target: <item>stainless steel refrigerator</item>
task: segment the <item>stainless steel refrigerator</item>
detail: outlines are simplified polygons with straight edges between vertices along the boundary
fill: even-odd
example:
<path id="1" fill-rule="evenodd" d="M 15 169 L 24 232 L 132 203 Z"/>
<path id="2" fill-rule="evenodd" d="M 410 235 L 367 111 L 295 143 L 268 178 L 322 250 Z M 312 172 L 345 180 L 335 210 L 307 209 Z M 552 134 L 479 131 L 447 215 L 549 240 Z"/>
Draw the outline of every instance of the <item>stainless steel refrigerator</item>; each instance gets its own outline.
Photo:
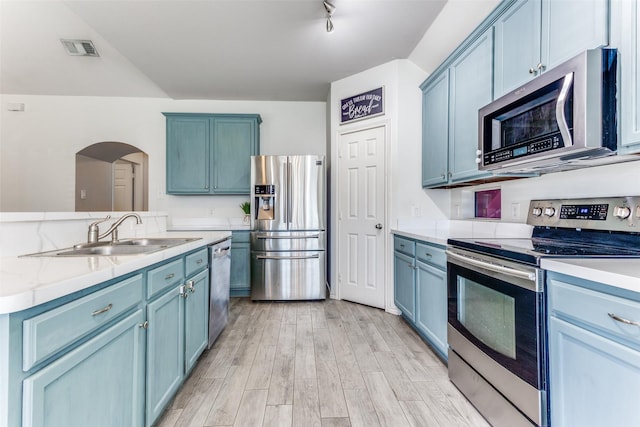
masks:
<path id="1" fill-rule="evenodd" d="M 251 156 L 251 300 L 317 300 L 326 298 L 325 223 L 325 165 L 324 156 Z"/>

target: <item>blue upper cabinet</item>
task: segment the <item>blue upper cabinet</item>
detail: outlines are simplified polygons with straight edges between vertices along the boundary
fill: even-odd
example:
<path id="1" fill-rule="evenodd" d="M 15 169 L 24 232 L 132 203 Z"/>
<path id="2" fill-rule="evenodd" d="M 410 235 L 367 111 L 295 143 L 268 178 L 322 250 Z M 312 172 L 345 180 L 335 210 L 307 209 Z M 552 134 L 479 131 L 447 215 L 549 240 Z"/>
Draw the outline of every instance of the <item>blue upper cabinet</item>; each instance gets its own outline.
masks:
<path id="1" fill-rule="evenodd" d="M 162 113 L 166 116 L 167 126 L 167 194 L 249 194 L 250 186 L 250 156 L 259 154 L 259 126 L 262 120 L 258 114 L 216 114 Z"/>
<path id="2" fill-rule="evenodd" d="M 422 186 L 427 187 L 440 185 L 448 182 L 448 121 L 449 99 L 449 74 L 447 69 L 423 88 L 422 103 Z"/>
<path id="3" fill-rule="evenodd" d="M 493 57 L 493 30 L 489 29 L 460 55 L 453 63 L 450 68 L 449 157 L 449 166 L 450 180 L 454 183 L 489 176 L 489 172 L 482 172 L 478 170 L 477 156 L 478 144 L 478 110 L 485 105 L 492 101 Z"/>
<path id="4" fill-rule="evenodd" d="M 478 144 L 478 110 L 492 100 L 493 63 L 492 59 L 493 45 L 493 30 L 490 28 L 457 54 L 449 66 L 428 79 L 421 87 L 423 92 L 422 151 L 422 187 L 439 187 L 489 177 L 490 173 L 479 171 L 476 163 Z"/>
<path id="5" fill-rule="evenodd" d="M 620 31 L 615 44 L 619 49 L 619 65 L 621 78 L 619 82 L 618 100 L 620 111 L 620 126 L 619 153 L 624 154 L 636 153 L 640 152 L 640 3 L 636 0 L 615 2 L 616 9 L 612 15 L 613 28 Z"/>
<path id="6" fill-rule="evenodd" d="M 558 65 L 585 50 L 609 44 L 608 18 L 609 14 L 609 0 L 560 1 L 556 0 L 518 0 L 500 16 L 494 25 L 496 33 L 495 58 L 495 96 L 498 97 L 516 88 L 545 71 Z"/>
<path id="7" fill-rule="evenodd" d="M 501 15 L 494 25 L 495 31 L 495 84 L 496 98 L 512 89 L 517 87 L 534 77 L 538 74 L 538 65 L 540 61 L 541 19 L 541 0 L 526 0 L 518 1 Z"/>
<path id="8" fill-rule="evenodd" d="M 210 183 L 210 163 L 211 135 L 212 119 L 205 117 L 173 116 L 167 116 L 167 193 L 172 194 L 186 193 L 191 194 L 208 194 Z"/>
<path id="9" fill-rule="evenodd" d="M 212 152 L 213 176 L 214 193 L 227 194 L 240 194 L 249 193 L 250 183 L 250 156 L 258 153 L 258 124 L 255 119 L 243 117 L 223 117 L 215 120 L 214 127 L 214 148 Z"/>

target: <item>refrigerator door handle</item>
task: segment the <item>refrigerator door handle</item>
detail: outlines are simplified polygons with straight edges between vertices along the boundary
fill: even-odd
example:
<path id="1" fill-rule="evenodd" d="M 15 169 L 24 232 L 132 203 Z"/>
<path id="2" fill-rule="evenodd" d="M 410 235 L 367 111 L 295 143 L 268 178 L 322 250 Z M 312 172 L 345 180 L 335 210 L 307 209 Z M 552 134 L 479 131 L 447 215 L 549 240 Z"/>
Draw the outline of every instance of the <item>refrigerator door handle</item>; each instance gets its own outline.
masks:
<path id="1" fill-rule="evenodd" d="M 256 238 L 259 239 L 267 240 L 272 239 L 303 239 L 316 238 L 316 239 L 320 237 L 320 234 L 316 234 L 312 235 L 301 235 L 287 236 L 265 235 L 257 235 Z"/>
<path id="2" fill-rule="evenodd" d="M 311 259 L 315 259 L 319 258 L 319 254 L 314 254 L 316 255 L 300 256 L 273 256 L 257 255 L 256 257 L 257 259 L 272 260 L 298 260 Z"/>
<path id="3" fill-rule="evenodd" d="M 287 157 L 286 184 L 287 187 L 286 191 L 287 215 L 286 220 L 287 224 L 287 228 L 289 228 L 292 220 L 292 211 L 291 213 L 292 208 L 291 185 L 291 162 Z"/>

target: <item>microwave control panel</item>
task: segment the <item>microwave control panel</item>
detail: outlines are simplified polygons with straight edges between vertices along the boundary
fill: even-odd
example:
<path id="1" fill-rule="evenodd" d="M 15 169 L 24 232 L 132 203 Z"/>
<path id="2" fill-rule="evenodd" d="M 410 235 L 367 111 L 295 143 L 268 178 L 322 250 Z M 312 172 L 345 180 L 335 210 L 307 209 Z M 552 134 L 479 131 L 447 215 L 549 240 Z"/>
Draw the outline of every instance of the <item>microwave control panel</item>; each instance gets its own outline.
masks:
<path id="1" fill-rule="evenodd" d="M 559 132 L 556 134 L 549 135 L 544 138 L 526 142 L 516 146 L 504 147 L 484 154 L 484 165 L 494 164 L 513 159 L 518 157 L 540 153 L 563 147 L 564 146 Z"/>

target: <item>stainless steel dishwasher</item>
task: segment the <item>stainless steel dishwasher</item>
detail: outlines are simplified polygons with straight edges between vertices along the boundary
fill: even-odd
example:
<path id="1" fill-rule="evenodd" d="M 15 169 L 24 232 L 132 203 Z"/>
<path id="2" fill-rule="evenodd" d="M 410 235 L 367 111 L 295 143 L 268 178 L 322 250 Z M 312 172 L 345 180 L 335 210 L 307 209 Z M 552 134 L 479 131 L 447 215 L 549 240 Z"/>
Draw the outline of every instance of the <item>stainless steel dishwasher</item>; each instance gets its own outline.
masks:
<path id="1" fill-rule="evenodd" d="M 210 284 L 210 301 L 208 349 L 209 350 L 228 322 L 230 286 L 231 243 L 231 239 L 228 238 L 209 246 Z"/>

